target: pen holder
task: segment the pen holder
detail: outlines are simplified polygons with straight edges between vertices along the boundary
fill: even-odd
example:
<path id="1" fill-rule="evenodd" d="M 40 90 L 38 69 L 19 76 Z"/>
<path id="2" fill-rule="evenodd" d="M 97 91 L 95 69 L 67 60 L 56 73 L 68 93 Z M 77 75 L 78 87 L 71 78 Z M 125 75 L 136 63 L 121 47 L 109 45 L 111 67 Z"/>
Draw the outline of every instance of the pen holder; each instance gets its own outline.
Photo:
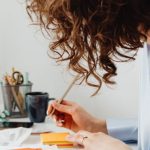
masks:
<path id="1" fill-rule="evenodd" d="M 31 92 L 32 88 L 32 84 L 30 81 L 28 84 L 16 85 L 1 85 L 2 90 L 2 94 L 3 98 L 4 109 L 8 111 L 10 115 L 9 117 L 12 118 L 22 118 L 27 117 L 27 112 L 25 102 L 25 97 L 26 93 Z"/>

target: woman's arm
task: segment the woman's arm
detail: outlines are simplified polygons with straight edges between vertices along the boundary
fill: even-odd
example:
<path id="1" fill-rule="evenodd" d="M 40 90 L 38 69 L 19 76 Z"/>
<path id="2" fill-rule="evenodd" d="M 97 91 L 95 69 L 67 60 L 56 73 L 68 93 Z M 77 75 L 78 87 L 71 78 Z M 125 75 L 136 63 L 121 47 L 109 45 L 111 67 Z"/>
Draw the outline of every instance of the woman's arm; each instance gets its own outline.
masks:
<path id="1" fill-rule="evenodd" d="M 49 106 L 47 112 L 48 116 L 51 113 L 52 107 L 56 110 L 54 113 L 54 115 L 52 116 L 56 122 L 56 123 L 58 126 L 67 128 L 75 132 L 77 132 L 80 130 L 85 130 L 91 132 L 102 132 L 107 134 L 107 130 L 106 121 L 103 119 L 98 119 L 93 116 L 86 111 L 86 110 L 76 103 L 75 102 L 63 100 L 61 104 L 59 104 L 55 101 L 52 102 Z"/>

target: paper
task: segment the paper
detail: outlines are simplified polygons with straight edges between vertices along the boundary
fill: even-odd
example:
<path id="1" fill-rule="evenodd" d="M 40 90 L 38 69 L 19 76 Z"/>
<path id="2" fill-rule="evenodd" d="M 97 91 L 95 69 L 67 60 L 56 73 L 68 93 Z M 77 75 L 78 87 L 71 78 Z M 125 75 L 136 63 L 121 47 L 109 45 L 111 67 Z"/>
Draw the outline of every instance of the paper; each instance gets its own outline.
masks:
<path id="1" fill-rule="evenodd" d="M 0 150 L 58 150 L 57 146 L 53 145 L 55 146 L 50 146 L 39 144 L 36 145 L 35 143 L 34 145 L 26 146 L 27 147 L 23 146 L 18 147 L 14 146 L 0 146 Z"/>
<path id="2" fill-rule="evenodd" d="M 53 145 L 55 146 L 41 145 L 35 145 L 37 146 L 33 145 L 35 146 L 31 146 L 27 148 L 16 148 L 16 150 L 58 150 L 57 146 Z"/>
<path id="3" fill-rule="evenodd" d="M 43 144 L 52 145 L 57 145 L 59 147 L 65 147 L 63 148 L 68 147 L 73 147 L 73 143 L 70 142 L 66 140 L 66 136 L 70 134 L 68 133 L 58 132 L 60 133 L 47 133 L 39 135 L 41 136 L 41 141 Z"/>
<path id="4" fill-rule="evenodd" d="M 10 129 L 5 129 L 0 131 L 0 140 L 1 138 L 0 142 L 0 146 L 20 146 L 31 134 L 32 130 L 31 128 L 27 128 L 19 127 L 20 128 Z"/>
<path id="5" fill-rule="evenodd" d="M 60 127 L 56 126 L 56 125 L 51 119 L 47 117 L 45 121 L 46 122 L 40 123 L 34 123 L 34 125 L 32 127 L 32 133 L 37 133 L 52 132 L 71 132 L 71 131 L 65 128 Z"/>

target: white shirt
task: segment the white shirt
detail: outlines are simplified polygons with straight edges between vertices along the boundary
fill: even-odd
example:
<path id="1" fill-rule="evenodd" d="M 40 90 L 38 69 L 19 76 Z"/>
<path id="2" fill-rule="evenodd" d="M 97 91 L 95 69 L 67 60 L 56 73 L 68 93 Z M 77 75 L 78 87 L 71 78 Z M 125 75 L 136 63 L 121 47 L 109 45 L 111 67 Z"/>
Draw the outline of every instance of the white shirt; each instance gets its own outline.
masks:
<path id="1" fill-rule="evenodd" d="M 148 47 L 147 49 L 146 45 L 143 51 L 143 54 L 141 56 L 142 62 L 141 70 L 140 83 L 140 93 L 139 112 L 139 128 L 138 145 L 138 149 L 141 150 L 150 150 L 150 48 L 148 51 Z"/>
<path id="2" fill-rule="evenodd" d="M 108 119 L 107 122 L 108 133 L 112 136 L 126 142 L 132 142 L 137 141 L 137 137 L 138 139 L 138 150 L 150 150 L 150 45 L 148 50 L 146 43 L 143 48 L 139 50 L 141 62 L 140 77 L 140 84 L 139 103 L 139 122 L 138 124 L 136 120 L 112 120 Z"/>

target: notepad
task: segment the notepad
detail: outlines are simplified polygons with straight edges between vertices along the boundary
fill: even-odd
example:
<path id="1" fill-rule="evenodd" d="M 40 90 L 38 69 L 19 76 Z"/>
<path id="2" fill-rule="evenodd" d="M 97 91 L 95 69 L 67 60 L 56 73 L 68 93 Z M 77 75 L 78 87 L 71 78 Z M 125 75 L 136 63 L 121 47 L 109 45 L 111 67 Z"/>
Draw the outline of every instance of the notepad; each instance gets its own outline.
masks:
<path id="1" fill-rule="evenodd" d="M 41 142 L 44 144 L 49 145 L 57 145 L 59 147 L 64 148 L 68 148 L 73 147 L 73 143 L 66 141 L 66 139 L 65 139 L 68 134 L 69 136 L 69 133 L 45 133 L 40 135 L 41 138 Z"/>

